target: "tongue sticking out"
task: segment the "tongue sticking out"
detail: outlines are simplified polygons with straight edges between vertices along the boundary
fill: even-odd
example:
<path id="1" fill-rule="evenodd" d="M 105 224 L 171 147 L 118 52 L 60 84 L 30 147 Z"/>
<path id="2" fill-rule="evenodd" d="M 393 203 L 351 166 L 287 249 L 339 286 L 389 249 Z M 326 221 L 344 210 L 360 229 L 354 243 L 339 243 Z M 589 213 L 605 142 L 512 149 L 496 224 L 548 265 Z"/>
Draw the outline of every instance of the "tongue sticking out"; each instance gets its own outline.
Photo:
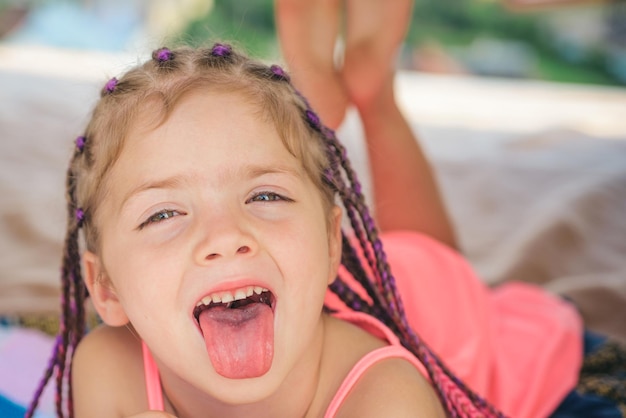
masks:
<path id="1" fill-rule="evenodd" d="M 273 359 L 274 339 L 274 316 L 272 308 L 264 303 L 252 303 L 236 308 L 231 308 L 224 306 L 218 306 L 202 311 L 198 318 L 205 341 L 207 351 L 216 372 L 222 376 L 233 379 L 251 378 L 261 376 L 269 370 Z"/>

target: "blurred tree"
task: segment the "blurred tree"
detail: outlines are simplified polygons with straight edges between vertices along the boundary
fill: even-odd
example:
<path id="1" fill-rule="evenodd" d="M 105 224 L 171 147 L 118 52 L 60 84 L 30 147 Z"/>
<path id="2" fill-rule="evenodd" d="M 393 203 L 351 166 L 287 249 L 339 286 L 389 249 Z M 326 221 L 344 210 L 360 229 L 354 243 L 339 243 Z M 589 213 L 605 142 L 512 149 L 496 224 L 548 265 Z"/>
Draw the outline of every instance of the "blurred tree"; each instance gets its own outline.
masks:
<path id="1" fill-rule="evenodd" d="M 549 10 L 537 9 L 521 13 L 510 10 L 502 2 L 481 0 L 416 0 L 412 22 L 406 42 L 407 49 L 411 50 L 424 45 L 440 45 L 443 50 L 462 61 L 472 53 L 471 47 L 478 41 L 488 39 L 493 44 L 501 43 L 499 50 L 515 49 L 532 58 L 532 70 L 525 71 L 522 76 L 558 81 L 601 84 L 626 85 L 626 80 L 621 80 L 612 69 L 616 65 L 610 59 L 614 52 L 603 45 L 593 45 L 584 49 L 579 48 L 578 60 L 572 61 L 571 47 L 559 42 L 549 24 L 549 19 L 556 9 Z M 278 59 L 279 49 L 276 42 L 272 0 L 214 0 L 214 6 L 209 13 L 191 22 L 178 38 L 189 44 L 199 44 L 221 39 L 235 40 L 253 56 L 270 59 Z"/>
<path id="2" fill-rule="evenodd" d="M 257 57 L 266 58 L 276 57 L 278 49 L 276 43 L 274 19 L 273 0 L 214 0 L 214 6 L 205 16 L 201 16 L 189 23 L 185 31 L 177 37 L 184 42 L 193 45 L 204 44 L 208 41 L 229 40 L 234 40 L 250 54 Z"/>

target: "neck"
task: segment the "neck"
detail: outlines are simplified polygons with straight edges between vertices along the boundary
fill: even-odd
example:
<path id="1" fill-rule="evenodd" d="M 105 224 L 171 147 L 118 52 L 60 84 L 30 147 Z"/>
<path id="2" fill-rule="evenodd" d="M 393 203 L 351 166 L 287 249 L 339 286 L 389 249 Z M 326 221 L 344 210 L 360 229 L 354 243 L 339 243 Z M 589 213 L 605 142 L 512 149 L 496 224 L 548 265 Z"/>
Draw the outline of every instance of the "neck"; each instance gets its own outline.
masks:
<path id="1" fill-rule="evenodd" d="M 166 408 L 171 413 L 175 413 L 178 418 L 215 417 L 247 418 L 251 416 L 260 418 L 295 417 L 310 417 L 323 415 L 319 409 L 324 408 L 319 398 L 324 398 L 323 393 L 320 389 L 320 374 L 323 357 L 325 336 L 325 321 L 322 317 L 319 321 L 314 341 L 301 359 L 294 365 L 292 369 L 276 390 L 256 402 L 237 404 L 227 403 L 203 391 L 183 380 L 170 370 L 160 367 L 160 371 Z"/>

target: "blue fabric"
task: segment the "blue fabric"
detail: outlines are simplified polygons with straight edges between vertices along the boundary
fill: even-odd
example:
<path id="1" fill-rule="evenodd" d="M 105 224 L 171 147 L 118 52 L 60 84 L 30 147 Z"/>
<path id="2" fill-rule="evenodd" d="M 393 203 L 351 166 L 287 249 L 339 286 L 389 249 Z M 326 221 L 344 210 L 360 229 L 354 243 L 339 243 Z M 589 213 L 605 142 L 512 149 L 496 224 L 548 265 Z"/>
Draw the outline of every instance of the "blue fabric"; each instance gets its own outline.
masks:
<path id="1" fill-rule="evenodd" d="M 25 408 L 13 402 L 0 394 L 0 417 L 5 418 L 23 418 L 26 412 Z"/>
<path id="2" fill-rule="evenodd" d="M 564 400 L 557 409 L 551 416 L 551 418 L 624 418 L 616 405 L 612 401 L 604 399 L 594 395 L 588 394 L 581 394 L 576 391 L 572 391 Z"/>
<path id="3" fill-rule="evenodd" d="M 570 392 L 551 416 L 551 418 L 624 418 L 621 412 L 615 402 L 592 394 L 584 394 L 574 390 Z M 584 355 L 586 356 L 593 353 L 603 345 L 607 339 L 602 335 L 593 333 L 586 330 L 583 337 L 584 341 Z"/>
<path id="4" fill-rule="evenodd" d="M 597 334 L 587 330 L 584 333 L 583 339 L 584 353 L 585 356 L 591 354 L 601 347 L 607 340 L 607 338 L 601 334 Z"/>

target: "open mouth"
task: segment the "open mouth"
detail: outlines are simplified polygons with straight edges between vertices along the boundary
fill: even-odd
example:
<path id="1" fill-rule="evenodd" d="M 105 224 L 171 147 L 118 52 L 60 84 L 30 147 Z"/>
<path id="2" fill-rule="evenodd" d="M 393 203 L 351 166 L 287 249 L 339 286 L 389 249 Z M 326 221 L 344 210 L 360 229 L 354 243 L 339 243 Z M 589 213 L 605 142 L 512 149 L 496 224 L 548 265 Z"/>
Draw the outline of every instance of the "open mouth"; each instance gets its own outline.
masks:
<path id="1" fill-rule="evenodd" d="M 248 286 L 230 291 L 217 292 L 203 298 L 194 308 L 193 314 L 201 331 L 207 351 L 216 372 L 222 376 L 232 379 L 252 378 L 262 376 L 271 368 L 274 350 L 274 317 L 275 297 L 272 292 L 265 288 L 256 286 Z"/>
<path id="2" fill-rule="evenodd" d="M 275 305 L 275 298 L 271 291 L 265 288 L 258 286 L 249 286 L 237 289 L 233 291 L 217 292 L 207 296 L 197 303 L 194 309 L 193 314 L 196 320 L 199 321 L 199 316 L 203 311 L 215 308 L 234 309 L 243 309 L 253 304 L 258 303 L 266 305 L 273 309 Z"/>

